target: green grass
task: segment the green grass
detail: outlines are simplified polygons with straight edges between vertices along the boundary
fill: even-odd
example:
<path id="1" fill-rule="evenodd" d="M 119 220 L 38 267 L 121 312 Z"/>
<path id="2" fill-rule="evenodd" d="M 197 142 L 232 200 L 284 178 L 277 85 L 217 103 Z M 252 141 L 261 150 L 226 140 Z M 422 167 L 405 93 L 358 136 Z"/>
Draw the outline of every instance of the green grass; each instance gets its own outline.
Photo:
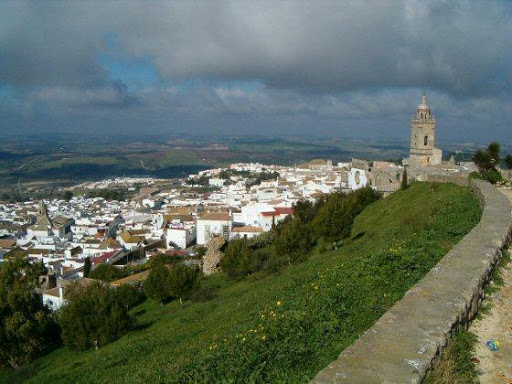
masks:
<path id="1" fill-rule="evenodd" d="M 453 337 L 443 353 L 440 359 L 436 364 L 434 369 L 428 373 L 423 384 L 475 384 L 479 383 L 476 370 L 475 365 L 471 360 L 473 356 L 477 338 L 475 334 L 461 329 L 457 329 Z"/>
<path id="2" fill-rule="evenodd" d="M 239 282 L 228 281 L 222 274 L 205 279 L 203 286 L 215 290 L 217 297 L 205 302 L 186 302 L 182 307 L 175 301 L 161 307 L 149 300 L 132 310 L 139 327 L 119 340 L 94 351 L 74 353 L 62 348 L 9 376 L 5 381 L 14 382 L 21 377 L 31 383 L 65 383 L 220 382 L 306 382 L 336 357 L 387 310 L 478 222 L 480 215 L 478 204 L 467 189 L 448 184 L 413 183 L 406 191 L 399 191 L 371 205 L 357 217 L 352 230 L 352 240 L 348 240 L 336 251 L 325 251 L 326 245 L 320 244 L 307 261 L 284 269 L 281 273 L 267 276 L 255 274 Z"/>

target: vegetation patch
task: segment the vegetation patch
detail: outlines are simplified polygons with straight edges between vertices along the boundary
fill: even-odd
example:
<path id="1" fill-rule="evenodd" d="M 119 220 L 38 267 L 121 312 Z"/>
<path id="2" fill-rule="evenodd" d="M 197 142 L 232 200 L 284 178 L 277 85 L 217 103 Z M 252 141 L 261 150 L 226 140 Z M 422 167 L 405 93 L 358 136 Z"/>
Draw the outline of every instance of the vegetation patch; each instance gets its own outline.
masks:
<path id="1" fill-rule="evenodd" d="M 475 364 L 471 360 L 473 356 L 477 338 L 475 334 L 461 329 L 457 329 L 452 339 L 444 351 L 442 356 L 435 366 L 434 370 L 430 371 L 425 379 L 424 384 L 478 384 L 477 374 Z"/>
<path id="2" fill-rule="evenodd" d="M 318 241 L 303 262 L 277 269 L 276 273 L 256 272 L 237 282 L 220 273 L 202 281 L 202 292 L 212 292 L 199 301 L 185 301 L 182 305 L 176 300 L 162 306 L 158 301 L 148 300 L 130 311 L 137 322 L 137 329 L 96 351 L 72 352 L 61 348 L 12 374 L 9 379 L 31 372 L 32 376 L 27 382 L 78 383 L 108 382 L 113 383 L 161 382 L 307 382 L 368 328 L 429 270 L 479 221 L 481 211 L 468 189 L 449 184 L 413 183 L 407 188 L 371 204 L 354 219 L 350 236 L 333 235 L 335 239 L 343 238 L 334 250 L 330 239 Z M 329 218 L 321 221 L 329 224 Z"/>

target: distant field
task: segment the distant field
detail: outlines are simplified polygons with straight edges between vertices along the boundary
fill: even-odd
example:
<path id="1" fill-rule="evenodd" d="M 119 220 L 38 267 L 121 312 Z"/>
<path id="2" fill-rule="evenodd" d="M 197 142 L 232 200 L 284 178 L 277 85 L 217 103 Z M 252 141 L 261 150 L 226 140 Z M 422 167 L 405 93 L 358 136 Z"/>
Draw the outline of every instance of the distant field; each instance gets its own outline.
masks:
<path id="1" fill-rule="evenodd" d="M 240 282 L 230 281 L 222 274 L 207 278 L 202 285 L 215 291 L 215 298 L 202 302 L 186 302 L 182 308 L 176 300 L 162 307 L 150 300 L 133 309 L 132 314 L 137 318 L 138 328 L 119 340 L 94 351 L 74 353 L 62 348 L 9 376 L 3 378 L 6 382 L 13 383 L 25 380 L 29 383 L 87 383 L 280 382 L 299 383 L 308 381 L 377 320 L 390 307 L 479 221 L 480 208 L 467 189 L 449 184 L 414 183 L 405 191 L 399 191 L 371 205 L 358 216 L 352 230 L 352 239 L 347 241 L 336 251 L 329 250 L 331 245 L 320 243 L 306 262 L 286 268 L 280 273 L 267 276 L 254 275 Z"/>
<path id="2" fill-rule="evenodd" d="M 6 138 L 0 147 L 0 189 L 6 190 L 16 187 L 35 183 L 60 185 L 117 176 L 151 176 L 167 178 L 181 177 L 202 169 L 228 165 L 235 162 L 260 162 L 266 164 L 292 165 L 318 158 L 331 159 L 335 162 L 348 161 L 352 158 L 360 158 L 372 160 L 399 160 L 408 154 L 408 142 L 382 142 L 367 140 L 345 140 L 339 139 L 259 137 L 253 138 L 183 138 L 138 140 L 105 138 L 99 139 L 59 137 L 33 137 L 13 139 Z"/>

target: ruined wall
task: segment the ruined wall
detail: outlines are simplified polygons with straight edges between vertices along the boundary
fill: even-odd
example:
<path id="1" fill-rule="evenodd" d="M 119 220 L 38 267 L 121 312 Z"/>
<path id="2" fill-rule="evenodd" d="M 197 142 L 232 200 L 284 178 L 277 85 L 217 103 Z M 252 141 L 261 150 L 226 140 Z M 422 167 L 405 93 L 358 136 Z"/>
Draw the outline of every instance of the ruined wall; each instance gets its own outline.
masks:
<path id="1" fill-rule="evenodd" d="M 223 255 L 222 249 L 226 243 L 223 237 L 214 237 L 207 243 L 207 249 L 206 253 L 203 257 L 202 263 L 202 267 L 203 273 L 207 276 L 219 272 L 219 264 Z"/>
<path id="2" fill-rule="evenodd" d="M 467 187 L 469 181 L 467 175 L 453 175 L 433 174 L 428 174 L 427 180 L 430 182 L 434 182 L 453 183 L 457 185 Z"/>
<path id="3" fill-rule="evenodd" d="M 479 224 L 469 233 L 420 281 L 353 344 L 344 350 L 336 360 L 330 364 L 313 379 L 312 383 L 348 383 L 352 384 L 391 383 L 421 383 L 427 372 L 442 349 L 447 343 L 455 326 L 459 324 L 466 325 L 475 316 L 483 298 L 485 285 L 489 282 L 492 271 L 502 254 L 502 249 L 508 245 L 512 228 L 511 207 L 506 197 L 488 183 L 480 180 L 471 180 L 471 189 L 484 209 Z"/>

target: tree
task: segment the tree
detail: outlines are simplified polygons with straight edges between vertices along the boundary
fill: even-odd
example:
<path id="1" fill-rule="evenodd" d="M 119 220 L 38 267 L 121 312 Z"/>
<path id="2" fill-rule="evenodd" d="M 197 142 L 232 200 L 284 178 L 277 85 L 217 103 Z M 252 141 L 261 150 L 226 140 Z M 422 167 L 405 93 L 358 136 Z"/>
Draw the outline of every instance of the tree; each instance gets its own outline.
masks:
<path id="1" fill-rule="evenodd" d="M 71 191 L 68 191 L 64 192 L 64 198 L 66 201 L 70 201 L 73 197 L 73 193 Z"/>
<path id="2" fill-rule="evenodd" d="M 120 302 L 129 310 L 142 302 L 145 298 L 144 293 L 135 287 L 127 284 L 124 284 L 116 288 L 116 293 Z"/>
<path id="3" fill-rule="evenodd" d="M 160 305 L 163 305 L 163 301 L 169 299 L 171 296 L 169 292 L 168 286 L 169 276 L 169 271 L 165 264 L 161 263 L 156 263 L 152 268 L 144 284 L 144 290 L 147 296 L 155 300 L 160 302 Z"/>
<path id="4" fill-rule="evenodd" d="M 280 226 L 278 227 L 274 242 L 275 255 L 280 259 L 286 261 L 289 265 L 293 262 L 301 261 L 305 259 L 313 244 L 311 233 L 309 226 L 302 223 L 296 219 L 292 219 L 285 222 Z"/>
<path id="5" fill-rule="evenodd" d="M 500 144 L 496 142 L 492 142 L 488 147 L 486 151 L 481 150 L 477 150 L 473 156 L 473 160 L 478 167 L 479 171 L 483 178 L 493 184 L 496 183 L 502 179 L 501 174 L 496 168 L 500 163 Z"/>
<path id="6" fill-rule="evenodd" d="M 43 305 L 41 296 L 34 291 L 38 288 L 39 278 L 42 271 L 39 263 L 33 264 L 21 256 L 17 256 L 0 264 L 0 366 L 6 366 L 15 369 L 55 347 L 59 343 L 58 327 L 48 308 Z"/>
<path id="7" fill-rule="evenodd" d="M 61 310 L 60 323 L 62 331 L 62 339 L 64 343 L 70 350 L 79 351 L 88 349 L 94 346 L 103 345 L 120 337 L 128 331 L 134 320 L 129 316 L 127 306 L 122 301 L 117 292 L 101 282 L 95 282 L 87 285 L 76 284 L 70 287 L 66 295 L 67 303 Z"/>
<path id="8" fill-rule="evenodd" d="M 510 170 L 512 170 L 512 155 L 508 154 L 504 159 L 504 163 L 506 167 Z"/>
<path id="9" fill-rule="evenodd" d="M 489 144 L 487 151 L 493 164 L 498 165 L 500 164 L 500 144 L 497 142 L 493 142 Z"/>
<path id="10" fill-rule="evenodd" d="M 176 264 L 170 269 L 168 276 L 168 292 L 171 297 L 179 298 L 181 304 L 183 303 L 182 299 L 190 295 L 199 289 L 200 285 L 201 273 L 198 269 L 189 267 L 182 264 Z"/>
<path id="11" fill-rule="evenodd" d="M 323 237 L 327 240 L 332 241 L 346 238 L 350 236 L 352 225 L 356 216 L 367 206 L 380 198 L 380 195 L 369 186 L 348 194 L 336 193 L 328 195 L 325 202 L 319 209 L 312 223 L 315 232 L 319 237 Z"/>
<path id="12" fill-rule="evenodd" d="M 408 177 L 407 170 L 405 167 L 403 174 L 401 184 L 401 189 L 403 190 L 407 189 L 408 185 Z"/>
<path id="13" fill-rule="evenodd" d="M 91 271 L 92 265 L 90 257 L 86 257 L 84 261 L 83 274 L 84 277 L 88 277 Z"/>
<path id="14" fill-rule="evenodd" d="M 317 211 L 318 203 L 314 204 L 308 200 L 299 200 L 294 206 L 294 214 L 301 222 L 306 223 L 310 222 L 314 217 Z"/>
<path id="15" fill-rule="evenodd" d="M 488 152 L 478 149 L 475 153 L 472 158 L 474 162 L 478 167 L 481 170 L 487 170 L 491 168 L 492 167 L 492 163 L 491 158 Z"/>
<path id="16" fill-rule="evenodd" d="M 95 269 L 91 270 L 88 277 L 106 282 L 114 281 L 122 278 L 125 276 L 124 271 L 112 265 L 108 264 L 99 264 Z"/>
<path id="17" fill-rule="evenodd" d="M 225 271 L 230 278 L 241 278 L 253 272 L 253 258 L 252 251 L 250 248 L 246 239 L 236 239 L 229 242 L 225 254 L 220 263 L 222 270 Z"/>

